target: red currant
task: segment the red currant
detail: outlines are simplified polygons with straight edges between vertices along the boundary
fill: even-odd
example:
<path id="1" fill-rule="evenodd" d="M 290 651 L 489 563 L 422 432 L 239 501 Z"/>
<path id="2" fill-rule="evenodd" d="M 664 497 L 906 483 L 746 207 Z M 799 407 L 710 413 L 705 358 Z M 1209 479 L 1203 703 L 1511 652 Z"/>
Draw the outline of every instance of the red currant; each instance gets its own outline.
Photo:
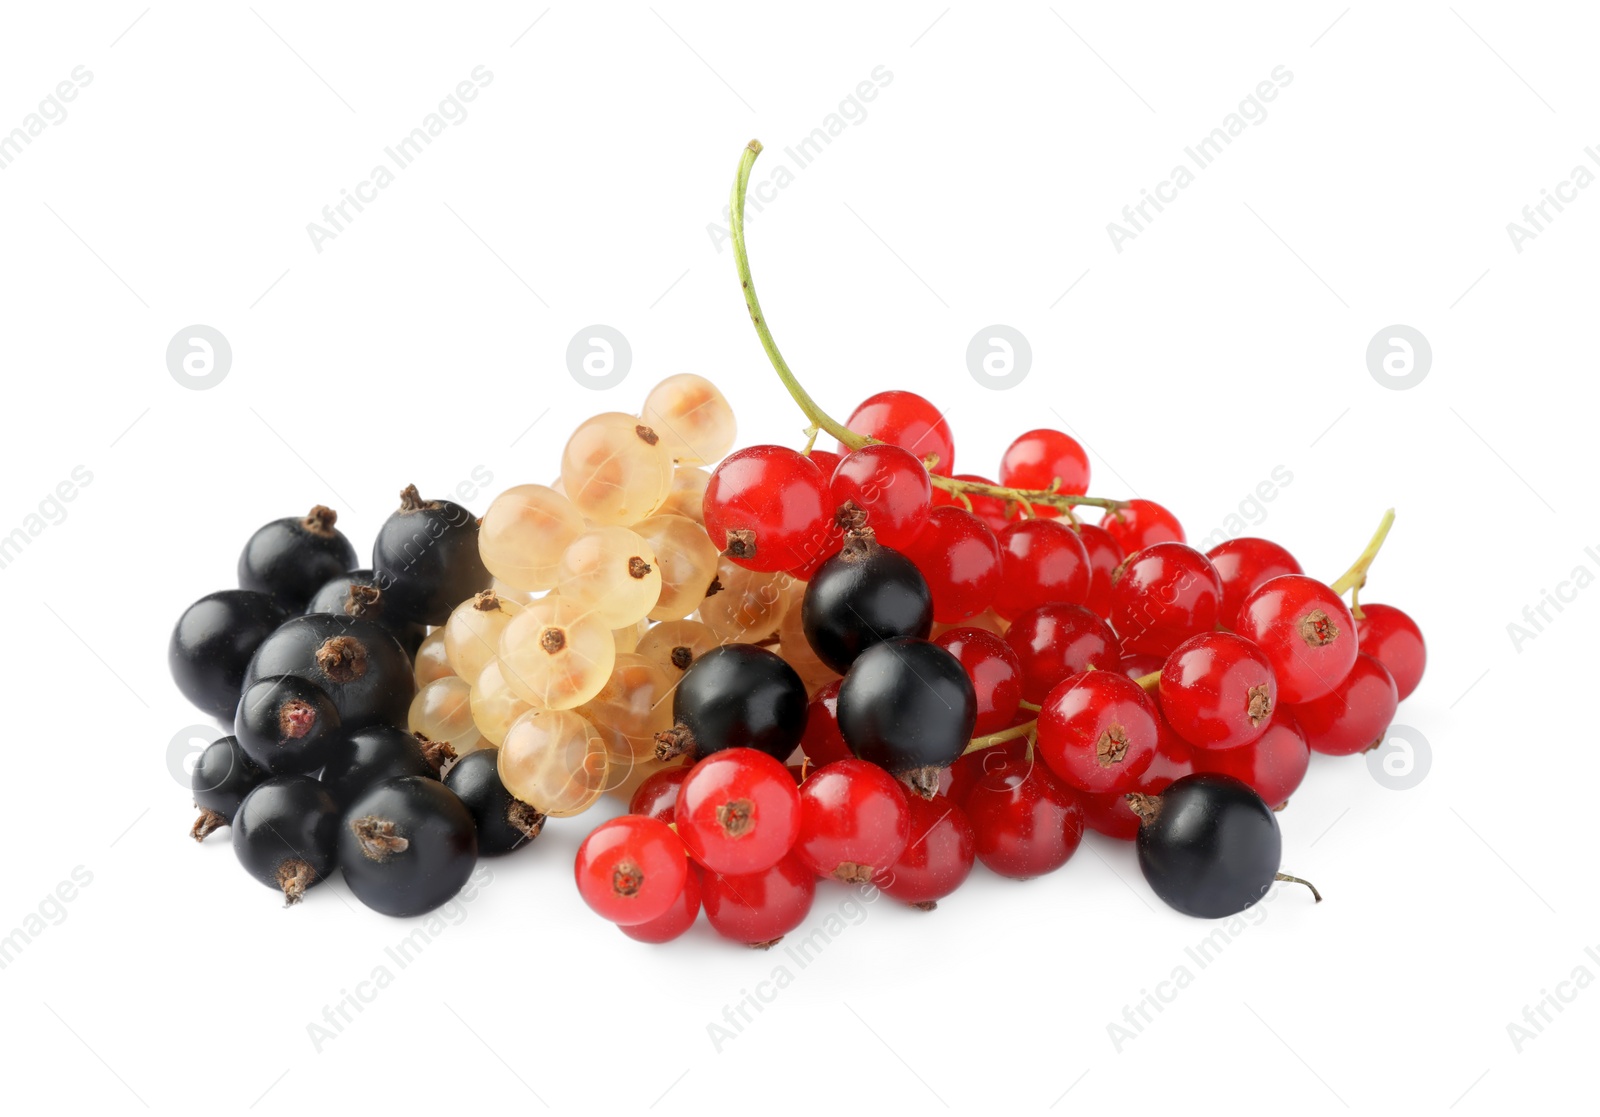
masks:
<path id="1" fill-rule="evenodd" d="M 977 703 L 977 717 L 973 731 L 974 736 L 984 736 L 1007 728 L 1015 718 L 1023 691 L 1022 669 L 1016 654 L 1001 637 L 984 630 L 972 628 L 956 628 L 941 634 L 934 642 L 955 656 L 972 682 Z"/>
<path id="2" fill-rule="evenodd" d="M 1110 619 L 1112 586 L 1115 572 L 1126 557 L 1122 547 L 1110 533 L 1098 525 L 1081 524 L 1076 531 L 1090 561 L 1091 576 L 1089 594 L 1083 605 L 1100 616 Z"/>
<path id="3" fill-rule="evenodd" d="M 815 768 L 853 757 L 840 732 L 837 717 L 838 694 L 842 679 L 834 679 L 823 686 L 810 700 L 805 730 L 800 743 L 801 751 Z"/>
<path id="4" fill-rule="evenodd" d="M 1087 455 L 1077 440 L 1061 432 L 1048 429 L 1037 429 L 1025 433 L 1012 442 L 1002 457 L 999 482 L 1004 487 L 1031 490 L 1051 490 L 1072 495 L 1083 495 L 1089 490 L 1090 468 Z M 1038 515 L 1048 517 L 1060 515 L 1056 509 L 1041 505 L 1036 510 Z"/>
<path id="5" fill-rule="evenodd" d="M 630 938 L 644 943 L 659 944 L 676 939 L 687 931 L 697 919 L 701 906 L 701 888 L 697 869 L 691 866 L 685 878 L 685 886 L 672 906 L 662 915 L 653 920 L 640 924 L 620 925 L 619 929 Z"/>
<path id="6" fill-rule="evenodd" d="M 1039 605 L 1054 602 L 1080 604 L 1087 599 L 1090 585 L 1090 568 L 1087 553 L 1077 534 L 1067 527 L 1054 521 L 1030 519 L 1007 526 L 998 536 L 1002 559 L 1001 580 L 993 606 L 1001 616 L 1010 620 Z"/>
<path id="7" fill-rule="evenodd" d="M 960 758 L 942 773 L 939 792 L 958 805 L 964 807 L 967 796 L 978 781 L 985 776 L 1013 765 L 1023 765 L 1028 755 L 1028 741 L 1021 739 L 1015 739 L 969 753 Z"/>
<path id="8" fill-rule="evenodd" d="M 1224 750 L 1248 745 L 1264 734 L 1277 701 L 1275 676 L 1265 654 L 1253 642 L 1227 632 L 1205 632 L 1192 637 L 1173 650 L 1161 670 L 1158 694 L 1162 713 L 1179 736 L 1198 748 Z"/>
<path id="9" fill-rule="evenodd" d="M 1399 699 L 1396 684 L 1386 668 L 1371 655 L 1358 654 L 1348 675 L 1328 694 L 1293 706 L 1292 711 L 1312 750 L 1329 755 L 1348 755 L 1367 750 L 1379 744 L 1394 716 Z"/>
<path id="10" fill-rule="evenodd" d="M 1290 574 L 1270 579 L 1251 593 L 1242 604 L 1236 630 L 1238 634 L 1255 642 L 1263 650 L 1277 677 L 1279 700 L 1291 704 L 1303 703 L 1331 692 L 1348 674 L 1359 650 L 1354 621 L 1346 605 L 1328 586 L 1310 577 Z"/>
<path id="11" fill-rule="evenodd" d="M 784 446 L 758 445 L 736 451 L 717 465 L 706 487 L 702 508 L 706 530 L 713 543 L 735 562 L 748 569 L 765 572 L 790 571 L 813 566 L 835 532 L 832 501 L 826 479 L 811 460 Z"/>
<path id="12" fill-rule="evenodd" d="M 840 462 L 830 480 L 830 489 L 836 518 L 842 524 L 853 523 L 857 515 L 861 524 L 872 529 L 881 545 L 903 551 L 921 532 L 928 521 L 932 491 L 927 471 L 920 460 L 910 452 L 895 445 L 873 444 L 846 455 Z"/>
<path id="13" fill-rule="evenodd" d="M 1123 674 L 1135 680 L 1142 678 L 1150 674 L 1159 672 L 1165 664 L 1166 658 L 1161 656 L 1157 656 L 1140 653 L 1123 654 L 1120 667 Z"/>
<path id="14" fill-rule="evenodd" d="M 804 454 L 815 464 L 825 479 L 831 479 L 842 459 L 841 455 L 827 450 L 814 448 Z"/>
<path id="15" fill-rule="evenodd" d="M 716 872 L 739 874 L 763 872 L 790 852 L 800 828 L 800 802 L 794 780 L 781 762 L 751 748 L 734 748 L 717 752 L 696 764 L 682 784 L 675 809 L 676 827 L 692 857 L 700 864 Z"/>
<path id="16" fill-rule="evenodd" d="M 956 623 L 987 609 L 994 600 L 1001 581 L 1002 563 L 999 544 L 993 532 L 977 517 L 959 508 L 944 506 L 932 510 L 915 541 L 901 549 L 924 576 L 932 596 L 934 620 L 939 623 Z"/>
<path id="17" fill-rule="evenodd" d="M 1157 795 L 1173 782 L 1194 772 L 1199 750 L 1195 750 L 1162 721 L 1158 726 L 1158 746 L 1150 767 L 1138 778 L 1132 790 L 1147 795 Z M 1080 794 L 1079 799 L 1087 827 L 1117 840 L 1134 841 L 1139 829 L 1139 816 L 1129 807 L 1125 794 L 1089 795 Z M 1223 755 L 1234 755 L 1248 750 L 1233 750 Z"/>
<path id="18" fill-rule="evenodd" d="M 1298 724 L 1287 706 L 1280 706 L 1274 713 L 1265 733 L 1253 743 L 1242 748 L 1223 750 L 1194 750 L 1195 770 L 1232 776 L 1251 786 L 1269 806 L 1280 810 L 1304 779 L 1310 764 L 1310 749 Z"/>
<path id="19" fill-rule="evenodd" d="M 997 534 L 1009 524 L 1016 522 L 1022 517 L 1020 510 L 1003 499 L 976 493 L 965 493 L 971 512 Z M 963 503 L 960 496 L 940 488 L 935 488 L 933 502 L 935 506 L 950 505 L 967 509 L 967 503 Z M 955 476 L 955 480 L 994 485 L 993 481 L 979 475 L 961 474 Z"/>
<path id="20" fill-rule="evenodd" d="M 1036 704 L 1042 703 L 1051 690 L 1065 678 L 1092 669 L 1114 671 L 1120 666 L 1119 646 L 1115 635 L 1105 621 L 1083 606 L 1057 603 L 1035 607 L 1018 616 L 1006 633 L 1005 641 L 1015 654 L 1022 670 L 1022 698 Z"/>
<path id="21" fill-rule="evenodd" d="M 628 808 L 630 814 L 649 817 L 668 824 L 675 823 L 675 806 L 682 783 L 687 778 L 691 765 L 685 764 L 663 769 L 646 778 L 633 793 Z"/>
<path id="22" fill-rule="evenodd" d="M 1123 650 L 1165 656 L 1190 636 L 1215 628 L 1221 597 L 1221 585 L 1209 560 L 1199 552 L 1178 542 L 1161 542 L 1131 554 L 1118 571 L 1113 583 L 1111 623 L 1123 640 Z"/>
<path id="23" fill-rule="evenodd" d="M 936 901 L 955 891 L 970 874 L 975 858 L 975 840 L 973 827 L 964 811 L 949 799 L 941 795 L 925 801 L 916 796 L 907 797 L 910 814 L 910 839 L 904 851 L 891 867 L 879 870 L 874 883 L 891 898 L 931 911 Z"/>
<path id="24" fill-rule="evenodd" d="M 860 759 L 837 761 L 811 773 L 800 787 L 801 825 L 794 852 L 815 874 L 850 883 L 866 883 L 880 869 L 893 864 L 901 855 L 910 839 L 910 811 L 903 786 L 883 769 Z"/>
<path id="25" fill-rule="evenodd" d="M 934 455 L 938 459 L 929 469 L 934 473 L 950 477 L 953 469 L 954 447 L 949 426 L 937 408 L 923 397 L 907 391 L 894 390 L 876 394 L 858 406 L 844 424 L 848 429 L 881 442 L 898 446 L 911 452 L 922 462 Z"/>
<path id="26" fill-rule="evenodd" d="M 1286 549 L 1268 540 L 1250 537 L 1240 537 L 1222 543 L 1207 552 L 1222 584 L 1223 597 L 1218 619 L 1220 626 L 1231 630 L 1236 628 L 1239 610 L 1245 598 L 1265 581 L 1284 574 L 1302 574 L 1302 567 Z"/>
<path id="27" fill-rule="evenodd" d="M 1356 622 L 1360 650 L 1376 658 L 1388 669 L 1396 684 L 1399 700 L 1404 700 L 1415 690 L 1423 675 L 1426 663 L 1426 648 L 1420 628 L 1412 618 L 1399 609 L 1388 605 L 1363 603 L 1360 607 L 1363 615 Z"/>
<path id="28" fill-rule="evenodd" d="M 1119 510 L 1107 510 L 1099 525 L 1108 531 L 1128 555 L 1158 542 L 1185 542 L 1185 534 L 1177 518 L 1164 507 L 1152 501 L 1140 499 L 1128 500 Z"/>
<path id="29" fill-rule="evenodd" d="M 742 875 L 705 873 L 700 877 L 702 906 L 713 929 L 723 937 L 757 947 L 770 947 L 803 921 L 813 902 L 816 877 L 798 857 L 790 854 L 765 870 Z"/>
<path id="30" fill-rule="evenodd" d="M 1139 684 L 1116 672 L 1091 671 L 1064 679 L 1046 698 L 1038 718 L 1037 751 L 1054 773 L 1075 790 L 1098 794 L 1132 791 L 1137 780 L 1152 764 L 1158 743 L 1158 711 Z"/>
<path id="31" fill-rule="evenodd" d="M 688 870 L 683 843 L 667 824 L 644 816 L 628 815 L 605 822 L 593 830 L 579 847 L 575 863 L 575 875 L 580 895 L 597 914 L 619 925 L 645 923 L 663 916 L 682 895 Z"/>
<path id="32" fill-rule="evenodd" d="M 1068 861 L 1081 841 L 1083 826 L 1082 811 L 1073 793 L 1044 766 L 1025 760 L 982 776 L 967 794 L 965 808 L 974 832 L 976 858 L 996 874 L 1016 879 L 1027 879 L 1055 871 Z"/>

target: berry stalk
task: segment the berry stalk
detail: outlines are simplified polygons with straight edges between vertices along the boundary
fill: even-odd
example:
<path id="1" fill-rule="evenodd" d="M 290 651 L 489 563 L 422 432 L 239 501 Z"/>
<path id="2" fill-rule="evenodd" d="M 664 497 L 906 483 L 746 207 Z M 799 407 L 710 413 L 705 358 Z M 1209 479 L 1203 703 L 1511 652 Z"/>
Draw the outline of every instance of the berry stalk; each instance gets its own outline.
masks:
<path id="1" fill-rule="evenodd" d="M 1388 509 L 1384 514 L 1379 526 L 1365 549 L 1347 571 L 1330 586 L 1334 593 L 1341 596 L 1348 591 L 1358 590 L 1364 585 L 1368 571 L 1383 545 L 1395 519 L 1394 509 Z"/>
<path id="2" fill-rule="evenodd" d="M 963 755 L 975 752 L 1019 738 L 1031 738 L 1036 732 L 1038 723 L 1035 719 L 986 736 L 971 739 Z"/>

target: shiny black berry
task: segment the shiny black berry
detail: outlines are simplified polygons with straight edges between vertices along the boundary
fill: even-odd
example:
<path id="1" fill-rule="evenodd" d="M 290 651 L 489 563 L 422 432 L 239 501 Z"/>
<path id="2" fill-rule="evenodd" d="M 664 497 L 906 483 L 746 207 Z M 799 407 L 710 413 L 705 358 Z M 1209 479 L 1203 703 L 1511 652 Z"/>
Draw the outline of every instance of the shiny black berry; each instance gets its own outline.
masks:
<path id="1" fill-rule="evenodd" d="M 232 822 L 232 846 L 243 868 L 259 881 L 282 892 L 287 906 L 298 903 L 307 889 L 330 876 L 336 864 L 340 816 L 338 808 L 323 786 L 311 776 L 294 775 L 271 778 L 248 793 L 240 805 Z"/>
<path id="2" fill-rule="evenodd" d="M 305 609 L 305 613 L 324 613 L 372 621 L 389 631 L 410 655 L 414 655 L 426 633 L 425 626 L 399 619 L 391 614 L 388 595 L 383 588 L 389 580 L 371 570 L 352 570 L 339 575 L 323 585 L 313 596 Z"/>
<path id="3" fill-rule="evenodd" d="M 959 661 L 943 648 L 920 638 L 899 638 L 872 645 L 858 656 L 839 687 L 837 717 L 841 735 L 857 758 L 870 761 L 903 778 L 922 798 L 931 798 L 937 789 L 938 773 L 962 755 L 971 739 L 976 717 L 976 699 L 973 685 Z"/>
<path id="4" fill-rule="evenodd" d="M 409 486 L 401 493 L 401 506 L 381 526 L 373 546 L 373 569 L 386 580 L 390 616 L 418 623 L 442 626 L 455 606 L 490 586 L 491 578 L 479 555 L 477 518 L 463 506 L 447 500 L 423 500 L 415 486 Z"/>
<path id="5" fill-rule="evenodd" d="M 255 532 L 245 546 L 238 561 L 238 578 L 241 588 L 269 593 L 285 611 L 301 612 L 316 591 L 333 577 L 354 567 L 357 562 L 355 551 L 347 538 L 335 528 L 336 512 L 318 504 L 303 518 L 285 518 L 268 523 Z"/>
<path id="6" fill-rule="evenodd" d="M 342 734 L 333 744 L 321 775 L 322 782 L 342 809 L 369 787 L 386 780 L 402 776 L 437 778 L 437 772 L 415 734 L 387 725 L 376 725 Z"/>
<path id="7" fill-rule="evenodd" d="M 838 672 L 846 672 L 861 652 L 878 642 L 899 637 L 927 638 L 933 621 L 932 597 L 926 581 L 912 561 L 898 551 L 878 545 L 870 533 L 852 533 L 839 553 L 823 563 L 807 585 L 802 601 L 802 626 L 808 642 L 821 660 Z"/>
<path id="8" fill-rule="evenodd" d="M 348 731 L 376 724 L 405 725 L 416 685 L 410 658 L 387 630 L 369 621 L 326 614 L 310 614 L 289 619 L 261 644 L 246 673 L 245 686 L 271 675 L 294 675 L 317 684 L 332 698 Z"/>
<path id="9" fill-rule="evenodd" d="M 497 770 L 498 748 L 489 747 L 474 751 L 453 764 L 445 774 L 444 785 L 458 796 L 471 813 L 476 823 L 480 855 L 491 856 L 508 853 L 537 837 L 544 823 L 544 816 L 510 794 L 503 785 Z"/>
<path id="10" fill-rule="evenodd" d="M 244 689 L 235 721 L 235 736 L 244 752 L 274 776 L 316 772 L 325 763 L 341 729 L 341 715 L 328 694 L 316 684 L 296 675 L 263 676 Z"/>
<path id="11" fill-rule="evenodd" d="M 657 758 L 666 759 L 688 752 L 696 760 L 728 748 L 753 748 L 784 762 L 794 750 L 804 732 L 809 701 L 805 686 L 793 668 L 775 652 L 748 644 L 726 644 L 707 651 L 689 665 L 673 692 L 674 728 L 658 735 Z"/>
<path id="12" fill-rule="evenodd" d="M 238 703 L 241 686 L 250 660 L 263 641 L 289 617 L 268 595 L 250 590 L 231 589 L 209 594 L 188 607 L 178 621 L 170 638 L 168 660 L 173 680 L 186 698 L 201 710 L 214 717 L 231 721 Z"/>
<path id="13" fill-rule="evenodd" d="M 201 812 L 190 832 L 195 841 L 202 841 L 213 832 L 231 822 L 245 796 L 268 778 L 268 773 L 245 753 L 234 736 L 227 736 L 214 741 L 201 752 L 191 771 L 191 786 L 194 804 Z"/>
<path id="14" fill-rule="evenodd" d="M 392 779 L 373 786 L 356 798 L 346 811 L 339 831 L 338 854 L 344 878 L 357 898 L 372 909 L 388 915 L 404 917 L 423 914 L 449 901 L 468 880 L 476 862 L 478 843 L 472 814 L 457 796 L 437 780 L 413 776 Z"/>

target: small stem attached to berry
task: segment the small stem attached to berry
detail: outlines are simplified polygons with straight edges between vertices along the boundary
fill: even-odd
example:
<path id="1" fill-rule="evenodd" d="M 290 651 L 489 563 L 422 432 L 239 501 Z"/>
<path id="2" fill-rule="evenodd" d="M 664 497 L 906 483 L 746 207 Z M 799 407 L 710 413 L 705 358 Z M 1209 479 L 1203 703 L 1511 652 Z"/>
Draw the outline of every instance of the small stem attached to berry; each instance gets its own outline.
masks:
<path id="1" fill-rule="evenodd" d="M 1394 521 L 1395 513 L 1392 508 L 1385 512 L 1378 528 L 1367 546 L 1352 566 L 1337 580 L 1330 585 L 1334 593 L 1341 596 L 1345 593 L 1364 584 L 1368 570 L 1380 551 Z"/>
<path id="2" fill-rule="evenodd" d="M 1155 692 L 1158 688 L 1162 671 L 1158 670 L 1139 677 L 1134 680 L 1140 687 L 1148 693 Z"/>
<path id="3" fill-rule="evenodd" d="M 1030 738 L 1036 733 L 1038 721 L 1035 719 L 983 737 L 972 738 L 963 755 L 975 752 L 1019 738 Z"/>
<path id="4" fill-rule="evenodd" d="M 1303 885 L 1309 889 L 1312 893 L 1314 898 L 1314 902 L 1318 903 L 1322 902 L 1322 898 L 1319 892 L 1314 885 L 1304 879 L 1280 872 L 1275 875 L 1274 880 L 1280 882 L 1289 882 Z"/>
<path id="5" fill-rule="evenodd" d="M 930 480 L 934 487 L 961 496 L 980 495 L 1031 508 L 1041 505 L 1065 511 L 1077 506 L 1093 506 L 1113 511 L 1124 507 L 1127 502 L 1122 500 L 1041 490 L 1029 490 L 1007 487 L 984 482 L 970 481 L 939 475 L 930 475 Z"/>

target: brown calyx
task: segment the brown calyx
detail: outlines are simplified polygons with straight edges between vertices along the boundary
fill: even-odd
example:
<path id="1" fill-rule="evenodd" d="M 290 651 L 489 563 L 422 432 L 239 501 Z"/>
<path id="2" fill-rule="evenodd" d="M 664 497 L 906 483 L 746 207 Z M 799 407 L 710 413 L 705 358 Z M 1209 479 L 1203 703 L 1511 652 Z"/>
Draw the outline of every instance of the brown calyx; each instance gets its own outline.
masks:
<path id="1" fill-rule="evenodd" d="M 1314 609 L 1299 620 L 1299 631 L 1302 637 L 1309 646 L 1318 647 L 1332 643 L 1339 635 L 1339 629 L 1326 612 L 1320 609 Z"/>
<path id="2" fill-rule="evenodd" d="M 652 571 L 653 567 L 639 556 L 631 556 L 628 562 L 628 571 L 630 576 L 635 579 L 642 579 Z"/>
<path id="3" fill-rule="evenodd" d="M 400 834 L 397 826 L 393 821 L 369 815 L 348 823 L 365 857 L 376 862 L 385 862 L 393 854 L 404 852 L 409 846 L 409 840 Z"/>
<path id="4" fill-rule="evenodd" d="M 297 740 L 303 738 L 315 728 L 318 718 L 316 709 L 309 703 L 299 699 L 292 699 L 281 705 L 278 719 L 280 736 L 286 740 Z"/>
<path id="5" fill-rule="evenodd" d="M 838 556 L 849 562 L 858 562 L 870 556 L 879 549 L 874 530 L 865 526 L 864 515 L 862 525 L 847 529 L 845 539 Z"/>
<path id="6" fill-rule="evenodd" d="M 834 517 L 835 525 L 847 533 L 860 531 L 866 528 L 868 518 L 867 513 L 852 500 L 845 500 L 836 510 Z"/>
<path id="7" fill-rule="evenodd" d="M 874 877 L 876 871 L 874 866 L 845 861 L 838 864 L 832 874 L 833 878 L 844 883 L 863 884 L 871 882 Z"/>
<path id="8" fill-rule="evenodd" d="M 459 758 L 450 742 L 433 740 L 421 732 L 414 732 L 414 736 L 421 747 L 423 756 L 438 778 L 442 779 L 448 770 Z"/>
<path id="9" fill-rule="evenodd" d="M 501 600 L 493 589 L 478 592 L 473 599 L 473 607 L 476 611 L 485 612 L 499 611 L 501 607 Z"/>
<path id="10" fill-rule="evenodd" d="M 541 647 L 546 653 L 554 655 L 563 650 L 566 645 L 566 636 L 563 630 L 552 626 L 544 629 L 540 636 L 539 641 Z"/>
<path id="11" fill-rule="evenodd" d="M 612 878 L 612 888 L 614 893 L 620 896 L 629 897 L 636 895 L 643 886 L 645 878 L 641 869 L 631 861 L 624 859 L 617 862 L 613 869 Z"/>
<path id="12" fill-rule="evenodd" d="M 724 588 L 718 577 L 714 576 L 707 588 L 705 595 L 708 598 L 722 591 Z"/>
<path id="13" fill-rule="evenodd" d="M 276 874 L 276 879 L 285 897 L 285 907 L 297 905 L 302 900 L 306 890 L 316 882 L 316 873 L 309 863 L 301 859 L 291 859 L 280 864 Z"/>
<path id="14" fill-rule="evenodd" d="M 779 936 L 770 940 L 746 944 L 750 949 L 769 950 L 778 944 L 782 940 L 783 936 Z"/>
<path id="15" fill-rule="evenodd" d="M 897 773 L 898 778 L 909 788 L 922 799 L 930 801 L 934 798 L 938 790 L 941 768 L 933 766 L 925 766 Z"/>
<path id="16" fill-rule="evenodd" d="M 354 583 L 350 583 L 343 611 L 350 617 L 360 618 L 376 607 L 381 598 L 381 591 L 377 587 Z"/>
<path id="17" fill-rule="evenodd" d="M 1129 807 L 1138 815 L 1142 826 L 1150 825 L 1157 817 L 1161 808 L 1161 800 L 1159 796 L 1147 795 L 1140 793 L 1129 793 L 1125 797 Z"/>
<path id="18" fill-rule="evenodd" d="M 311 534 L 326 538 L 335 534 L 334 527 L 337 520 L 337 513 L 331 508 L 318 504 L 314 506 L 302 520 L 301 524 L 304 529 Z"/>
<path id="19" fill-rule="evenodd" d="M 733 838 L 742 837 L 753 828 L 755 819 L 754 803 L 748 799 L 737 799 L 718 805 L 716 812 L 717 822 L 726 837 Z"/>
<path id="20" fill-rule="evenodd" d="M 414 512 L 438 507 L 437 502 L 424 500 L 416 486 L 414 484 L 405 486 L 400 495 L 401 502 L 399 512 Z"/>
<path id="21" fill-rule="evenodd" d="M 367 670 L 367 650 L 362 642 L 353 637 L 341 635 L 329 638 L 315 652 L 315 662 L 324 675 L 335 683 L 349 683 L 362 678 Z"/>
<path id="22" fill-rule="evenodd" d="M 669 657 L 671 664 L 681 671 L 687 669 L 693 661 L 693 654 L 691 648 L 680 645 L 672 648 Z"/>
<path id="23" fill-rule="evenodd" d="M 937 902 L 931 900 L 912 903 L 910 906 L 918 910 L 928 912 L 935 910 L 937 906 Z"/>
<path id="24" fill-rule="evenodd" d="M 723 554 L 732 559 L 752 558 L 756 555 L 757 547 L 755 532 L 749 529 L 734 529 L 726 533 L 727 544 Z"/>
<path id="25" fill-rule="evenodd" d="M 648 444 L 652 446 L 656 445 L 659 441 L 659 435 L 650 427 L 643 424 L 636 425 L 635 432 L 637 436 Z"/>
<path id="26" fill-rule="evenodd" d="M 695 740 L 690 730 L 682 723 L 677 723 L 671 729 L 656 733 L 654 740 L 656 741 L 655 756 L 659 761 L 666 761 L 691 752 L 695 746 Z"/>
<path id="27" fill-rule="evenodd" d="M 1105 730 L 1096 743 L 1096 758 L 1100 767 L 1107 768 L 1123 761 L 1129 746 L 1129 738 L 1125 729 L 1120 725 L 1114 724 Z"/>
<path id="28" fill-rule="evenodd" d="M 1250 687 L 1247 691 L 1247 712 L 1250 722 L 1253 727 L 1257 726 L 1270 717 L 1273 707 L 1267 684 L 1263 683 Z"/>
<path id="29" fill-rule="evenodd" d="M 208 808 L 200 808 L 200 814 L 190 830 L 190 835 L 196 842 L 203 842 L 207 836 L 224 826 L 228 825 L 228 819 L 219 813 Z"/>
<path id="30" fill-rule="evenodd" d="M 520 800 L 513 800 L 506 810 L 506 822 L 520 832 L 530 841 L 538 837 L 546 820 L 546 816 Z"/>

